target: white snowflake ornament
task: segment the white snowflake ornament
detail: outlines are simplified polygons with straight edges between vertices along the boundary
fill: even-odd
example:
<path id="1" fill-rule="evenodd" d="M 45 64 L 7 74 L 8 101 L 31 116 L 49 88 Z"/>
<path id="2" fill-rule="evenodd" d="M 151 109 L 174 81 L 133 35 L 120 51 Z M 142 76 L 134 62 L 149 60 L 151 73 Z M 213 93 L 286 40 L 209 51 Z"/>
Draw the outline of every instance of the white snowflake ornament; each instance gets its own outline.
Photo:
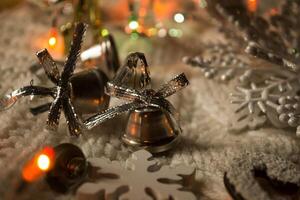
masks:
<path id="1" fill-rule="evenodd" d="M 238 132 L 247 129 L 255 129 L 261 127 L 268 122 L 277 128 L 292 128 L 296 129 L 296 135 L 300 137 L 300 83 L 300 35 L 298 19 L 300 15 L 300 1 L 284 1 L 276 14 L 272 15 L 268 14 L 264 15 L 249 13 L 247 7 L 243 1 L 235 1 L 234 6 L 229 1 L 217 0 L 211 0 L 208 9 L 212 16 L 218 19 L 222 31 L 228 40 L 228 44 L 210 45 L 206 45 L 206 50 L 200 56 L 192 57 L 185 57 L 184 62 L 194 67 L 199 67 L 206 78 L 215 79 L 225 82 L 234 81 L 237 91 L 233 93 L 232 103 L 236 105 L 234 119 L 231 124 L 230 129 Z"/>
<path id="2" fill-rule="evenodd" d="M 96 182 L 91 182 L 85 183 L 78 188 L 76 195 L 77 200 L 83 200 L 87 199 L 92 200 L 115 200 L 119 199 L 123 200 L 127 199 L 134 200 L 147 200 L 153 199 L 162 200 L 167 199 L 182 200 L 180 199 L 189 200 L 196 200 L 196 196 L 191 192 L 183 190 L 183 183 L 191 183 L 194 178 L 194 169 L 190 167 L 182 166 L 173 169 L 167 166 L 159 167 L 158 162 L 154 160 L 152 154 L 144 150 L 139 150 L 141 151 L 134 152 L 131 157 L 126 162 L 127 169 L 125 169 L 116 161 L 111 162 L 104 158 L 95 158 L 89 159 L 92 169 L 90 175 L 91 180 L 97 178 Z"/>

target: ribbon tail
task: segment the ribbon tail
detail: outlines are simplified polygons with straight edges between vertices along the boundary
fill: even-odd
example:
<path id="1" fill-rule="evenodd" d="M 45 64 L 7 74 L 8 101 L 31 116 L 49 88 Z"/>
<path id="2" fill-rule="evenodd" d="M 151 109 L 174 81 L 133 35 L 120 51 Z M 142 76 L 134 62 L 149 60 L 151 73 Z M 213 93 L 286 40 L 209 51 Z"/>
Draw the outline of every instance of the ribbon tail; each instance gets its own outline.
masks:
<path id="1" fill-rule="evenodd" d="M 165 84 L 161 86 L 159 90 L 156 92 L 155 96 L 165 98 L 172 95 L 173 94 L 184 88 L 189 85 L 189 82 L 187 78 L 184 73 L 182 73 L 178 75 Z"/>
<path id="2" fill-rule="evenodd" d="M 5 95 L 2 97 L 0 97 L 0 111 L 3 111 L 8 109 L 12 107 L 17 101 L 23 97 L 33 95 L 50 96 L 54 96 L 54 93 L 52 89 L 50 88 L 43 87 L 37 86 L 26 86 L 16 90 L 9 94 Z"/>
<path id="3" fill-rule="evenodd" d="M 129 103 L 118 106 L 111 108 L 108 109 L 87 119 L 84 123 L 87 129 L 91 129 L 107 120 L 115 117 L 128 111 L 134 110 L 145 106 L 146 105 L 136 102 L 133 102 Z"/>

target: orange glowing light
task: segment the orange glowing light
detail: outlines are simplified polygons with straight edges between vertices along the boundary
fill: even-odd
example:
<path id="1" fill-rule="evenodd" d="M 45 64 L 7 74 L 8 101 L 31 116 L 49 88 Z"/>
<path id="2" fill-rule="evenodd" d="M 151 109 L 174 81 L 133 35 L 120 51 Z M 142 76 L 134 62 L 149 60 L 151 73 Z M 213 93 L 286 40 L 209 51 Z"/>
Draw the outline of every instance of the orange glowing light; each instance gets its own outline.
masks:
<path id="1" fill-rule="evenodd" d="M 258 7 L 258 0 L 247 0 L 247 6 L 249 11 L 252 12 L 256 12 L 256 11 Z"/>
<path id="2" fill-rule="evenodd" d="M 153 11 L 157 20 L 159 21 L 163 21 L 169 18 L 171 18 L 176 11 L 179 10 L 180 6 L 180 0 L 173 1 L 159 0 L 154 0 L 153 5 Z"/>
<path id="3" fill-rule="evenodd" d="M 49 169 L 50 165 L 50 159 L 47 155 L 43 154 L 41 154 L 38 158 L 37 162 L 39 169 L 41 169 L 43 171 L 47 171 Z"/>
<path id="4" fill-rule="evenodd" d="M 53 36 L 49 38 L 48 42 L 49 46 L 53 48 L 56 44 L 57 42 L 57 41 L 56 37 Z"/>
<path id="5" fill-rule="evenodd" d="M 50 48 L 55 48 L 55 47 L 57 43 L 58 33 L 57 29 L 53 27 L 53 28 L 50 29 L 49 35 L 48 44 Z"/>
<path id="6" fill-rule="evenodd" d="M 47 32 L 40 35 L 40 37 L 34 39 L 32 43 L 31 43 L 33 50 L 34 51 L 38 51 L 42 49 L 47 48 L 49 52 L 52 56 L 54 59 L 58 59 L 58 60 L 63 58 L 64 54 L 65 47 L 64 46 L 64 39 L 57 29 L 53 27 Z"/>
<path id="7" fill-rule="evenodd" d="M 51 170 L 54 165 L 55 155 L 54 149 L 50 147 L 46 147 L 43 149 L 32 158 L 24 167 L 22 171 L 22 176 L 24 180 L 28 182 L 32 182 L 38 179 L 44 175 L 47 171 Z"/>

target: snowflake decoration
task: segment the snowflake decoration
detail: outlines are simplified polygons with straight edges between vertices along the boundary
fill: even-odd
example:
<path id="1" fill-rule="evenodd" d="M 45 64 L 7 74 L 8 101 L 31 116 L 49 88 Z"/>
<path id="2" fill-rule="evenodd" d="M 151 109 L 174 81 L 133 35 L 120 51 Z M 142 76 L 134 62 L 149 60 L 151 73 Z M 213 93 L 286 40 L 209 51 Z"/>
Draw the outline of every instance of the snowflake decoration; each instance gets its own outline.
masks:
<path id="1" fill-rule="evenodd" d="M 236 131 L 240 131 L 248 128 L 253 129 L 259 128 L 268 122 L 279 128 L 292 127 L 297 127 L 297 136 L 300 136 L 300 116 L 299 107 L 300 75 L 299 56 L 298 49 L 300 49 L 300 32 L 298 23 L 296 19 L 300 16 L 300 3 L 295 1 L 287 1 L 282 7 L 281 13 L 272 16 L 268 19 L 255 15 L 249 15 L 244 4 L 241 1 L 236 3 L 233 10 L 225 1 L 213 0 L 209 8 L 216 17 L 225 24 L 222 29 L 226 36 L 234 33 L 233 42 L 229 45 L 208 45 L 208 49 L 209 58 L 202 56 L 184 58 L 184 62 L 192 66 L 201 68 L 207 78 L 216 78 L 223 81 L 238 80 L 239 82 L 236 88 L 236 92 L 231 93 L 232 99 L 232 103 L 237 105 L 235 112 L 235 117 L 232 124 L 231 129 Z M 253 60 L 249 55 L 259 58 Z"/>
<path id="2" fill-rule="evenodd" d="M 98 179 L 97 182 L 91 182 L 85 183 L 79 187 L 76 193 L 77 200 L 90 199 L 149 199 L 181 199 L 185 199 L 190 200 L 197 199 L 193 193 L 184 190 L 183 185 L 185 181 L 191 182 L 194 178 L 194 169 L 181 166 L 173 169 L 166 166 L 159 167 L 157 161 L 153 160 L 151 154 L 144 150 L 139 150 L 141 151 L 134 152 L 131 157 L 127 160 L 126 165 L 131 170 L 125 169 L 117 162 L 115 161 L 110 162 L 102 157 L 102 159 L 96 158 L 89 159 L 92 169 L 89 175 L 89 179 Z"/>

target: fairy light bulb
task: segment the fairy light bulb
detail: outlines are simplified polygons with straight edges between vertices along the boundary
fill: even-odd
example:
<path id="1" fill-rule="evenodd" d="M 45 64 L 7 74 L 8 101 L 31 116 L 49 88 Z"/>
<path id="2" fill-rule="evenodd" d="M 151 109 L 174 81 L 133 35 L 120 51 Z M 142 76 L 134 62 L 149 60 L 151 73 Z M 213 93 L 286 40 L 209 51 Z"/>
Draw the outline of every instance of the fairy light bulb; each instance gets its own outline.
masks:
<path id="1" fill-rule="evenodd" d="M 51 28 L 50 30 L 48 42 L 49 47 L 52 48 L 52 49 L 56 47 L 58 40 L 58 33 L 56 29 L 57 28 Z"/>
<path id="2" fill-rule="evenodd" d="M 256 12 L 256 11 L 258 7 L 258 0 L 247 0 L 247 6 L 249 11 L 252 12 Z"/>
<path id="3" fill-rule="evenodd" d="M 38 157 L 37 162 L 37 164 L 40 170 L 41 169 L 43 171 L 47 171 L 49 169 L 50 165 L 50 160 L 48 156 L 44 154 L 42 154 Z"/>
<path id="4" fill-rule="evenodd" d="M 183 14 L 181 13 L 176 13 L 174 16 L 174 21 L 178 23 L 183 23 L 185 20 L 185 18 Z"/>
<path id="5" fill-rule="evenodd" d="M 139 27 L 139 23 L 137 21 L 133 20 L 134 21 L 130 21 L 129 25 L 128 25 L 131 30 L 135 30 Z"/>
<path id="6" fill-rule="evenodd" d="M 55 153 L 53 148 L 51 147 L 46 147 L 39 152 L 29 161 L 26 164 L 23 168 L 22 173 L 23 180 L 25 180 L 27 182 L 32 182 L 39 179 L 41 177 L 48 171 L 51 170 L 54 165 L 55 157 Z"/>
<path id="7" fill-rule="evenodd" d="M 51 38 L 50 36 L 48 43 L 50 47 L 54 47 L 56 45 L 57 41 L 56 37 L 52 36 Z"/>

